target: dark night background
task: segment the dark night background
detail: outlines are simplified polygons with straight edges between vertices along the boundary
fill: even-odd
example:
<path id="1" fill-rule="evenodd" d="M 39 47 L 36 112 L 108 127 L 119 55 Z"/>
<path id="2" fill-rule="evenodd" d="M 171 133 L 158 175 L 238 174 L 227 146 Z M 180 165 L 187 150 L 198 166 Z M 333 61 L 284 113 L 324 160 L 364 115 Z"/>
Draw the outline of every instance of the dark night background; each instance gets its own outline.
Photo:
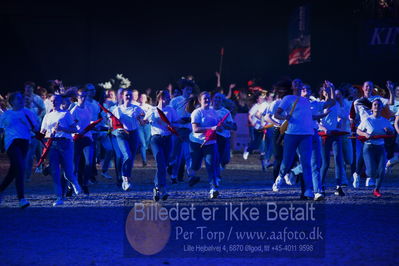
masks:
<path id="1" fill-rule="evenodd" d="M 120 72 L 132 81 L 134 88 L 143 89 L 148 87 L 159 88 L 176 81 L 183 75 L 192 74 L 202 89 L 213 89 L 216 81 L 214 73 L 218 68 L 220 47 L 225 47 L 223 75 L 223 85 L 232 82 L 242 85 L 251 78 L 258 77 L 266 88 L 282 77 L 299 77 L 315 86 L 326 78 L 337 84 L 342 82 L 361 83 L 367 79 L 383 85 L 387 79 L 398 80 L 397 58 L 391 56 L 387 59 L 369 58 L 367 54 L 360 54 L 362 43 L 359 32 L 365 20 L 374 16 L 367 1 L 269 1 L 209 2 L 199 1 L 171 2 L 133 1 L 129 2 L 113 1 L 102 2 L 88 1 L 15 1 L 7 0 L 0 3 L 0 16 L 1 44 L 0 87 L 1 91 L 21 89 L 24 81 L 31 80 L 44 87 L 50 79 L 62 79 L 66 85 L 105 82 Z M 288 22 L 291 11 L 304 3 L 311 3 L 311 24 L 312 62 L 288 67 Z"/>

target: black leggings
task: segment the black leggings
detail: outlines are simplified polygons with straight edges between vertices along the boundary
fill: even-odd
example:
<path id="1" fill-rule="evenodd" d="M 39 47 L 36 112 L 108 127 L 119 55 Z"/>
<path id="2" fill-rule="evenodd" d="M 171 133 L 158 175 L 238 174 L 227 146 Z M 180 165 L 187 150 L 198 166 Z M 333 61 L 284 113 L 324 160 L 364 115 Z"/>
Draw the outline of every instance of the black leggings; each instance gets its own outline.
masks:
<path id="1" fill-rule="evenodd" d="M 8 156 L 10 161 L 10 165 L 8 173 L 0 185 L 0 192 L 2 192 L 7 188 L 14 178 L 16 179 L 15 183 L 18 197 L 18 200 L 24 198 L 24 177 L 27 153 L 29 148 L 29 140 L 23 139 L 14 139 L 7 151 Z"/>

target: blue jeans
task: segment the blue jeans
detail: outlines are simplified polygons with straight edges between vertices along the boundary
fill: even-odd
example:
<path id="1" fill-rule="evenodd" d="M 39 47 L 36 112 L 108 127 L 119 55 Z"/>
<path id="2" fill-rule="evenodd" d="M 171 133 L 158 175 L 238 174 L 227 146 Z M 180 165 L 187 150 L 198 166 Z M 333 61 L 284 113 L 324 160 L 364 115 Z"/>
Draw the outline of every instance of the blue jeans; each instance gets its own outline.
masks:
<path id="1" fill-rule="evenodd" d="M 336 185 L 340 186 L 342 182 L 343 159 L 342 144 L 342 136 L 329 136 L 322 145 L 322 166 L 321 170 L 322 182 L 323 187 L 325 185 L 325 181 L 330 162 L 330 157 L 331 149 L 333 150 L 335 166 L 335 173 Z"/>
<path id="2" fill-rule="evenodd" d="M 113 147 L 115 161 L 114 162 L 116 175 L 117 183 L 121 183 L 122 177 L 122 154 L 120 150 L 118 145 L 117 138 L 115 135 L 111 134 L 112 135 L 109 135 L 111 141 L 112 149 Z"/>
<path id="3" fill-rule="evenodd" d="M 264 147 L 262 150 L 265 152 L 265 159 L 270 160 L 273 154 L 273 129 L 267 129 L 266 133 L 265 134 Z"/>
<path id="4" fill-rule="evenodd" d="M 342 141 L 343 159 L 344 161 L 342 167 L 342 176 L 343 176 L 345 180 L 347 180 L 346 169 L 346 165 L 352 165 L 353 161 L 353 153 L 352 140 L 347 137 L 348 136 L 342 136 Z"/>
<path id="5" fill-rule="evenodd" d="M 67 139 L 55 139 L 52 143 L 49 152 L 49 158 L 51 173 L 53 178 L 55 193 L 57 197 L 62 198 L 63 193 L 61 179 L 61 166 L 65 173 L 65 177 L 70 183 L 76 184 L 77 180 L 76 176 L 74 173 L 74 165 L 73 161 L 74 155 L 73 144 L 71 140 Z"/>
<path id="6" fill-rule="evenodd" d="M 172 157 L 170 158 L 171 162 L 172 170 L 172 177 L 175 177 L 174 178 L 178 176 L 179 169 L 184 157 L 184 160 L 186 164 L 186 169 L 190 169 L 192 162 L 192 158 L 190 155 L 190 145 L 189 136 L 191 132 L 191 130 L 186 128 L 178 128 L 177 131 L 179 135 L 179 137 L 172 135 L 173 141 Z"/>
<path id="7" fill-rule="evenodd" d="M 111 140 L 111 135 L 107 134 L 100 134 L 98 140 L 99 138 L 99 141 L 104 150 L 104 156 L 102 166 L 102 172 L 107 172 L 109 167 L 109 165 L 113 155 L 113 150 Z"/>
<path id="8" fill-rule="evenodd" d="M 312 190 L 313 185 L 312 184 L 311 158 L 312 154 L 312 135 L 301 135 L 285 134 L 284 138 L 283 151 L 283 158 L 280 169 L 279 174 L 283 178 L 290 170 L 294 160 L 296 152 L 298 148 L 299 158 L 303 169 L 304 187 L 305 190 Z"/>
<path id="9" fill-rule="evenodd" d="M 218 135 L 217 136 L 217 151 L 216 176 L 220 178 L 220 166 L 225 167 L 230 161 L 230 142 L 231 138 L 226 138 L 222 136 Z"/>
<path id="10" fill-rule="evenodd" d="M 364 164 L 363 151 L 363 146 L 364 144 L 360 141 L 356 139 L 356 170 L 355 172 L 359 175 L 362 173 L 365 163 Z"/>
<path id="11" fill-rule="evenodd" d="M 3 181 L 0 185 L 0 194 L 11 184 L 15 177 L 15 182 L 18 199 L 24 198 L 24 178 L 26 161 L 26 157 L 28 152 L 29 146 L 29 140 L 23 139 L 14 139 L 12 143 L 7 150 L 7 153 L 10 163 L 9 171 Z"/>
<path id="12" fill-rule="evenodd" d="M 321 175 L 320 171 L 322 163 L 321 146 L 320 136 L 318 134 L 316 130 L 315 133 L 312 138 L 312 148 L 311 163 L 312 173 L 313 189 L 314 193 L 319 193 L 323 192 L 322 189 L 322 182 Z"/>
<path id="13" fill-rule="evenodd" d="M 273 169 L 273 180 L 274 182 L 279 174 L 280 169 L 282 160 L 283 160 L 283 145 L 278 140 L 280 137 L 280 132 L 278 127 L 273 127 L 273 139 L 272 137 L 273 147 L 274 160 Z"/>
<path id="14" fill-rule="evenodd" d="M 75 167 L 74 169 L 74 173 L 78 178 L 79 184 L 82 186 L 87 186 L 89 178 L 92 176 L 92 165 L 94 153 L 93 145 L 93 141 L 88 137 L 84 137 L 75 141 L 74 142 L 74 163 Z M 82 158 L 82 154 L 83 156 L 85 158 Z"/>
<path id="15" fill-rule="evenodd" d="M 146 152 L 150 143 L 151 133 L 151 126 L 148 124 L 145 125 L 141 126 L 138 127 L 138 133 L 140 144 L 140 150 L 141 156 L 143 163 L 147 163 Z"/>
<path id="16" fill-rule="evenodd" d="M 254 139 L 250 143 L 248 148 L 248 152 L 251 152 L 258 149 L 261 151 L 259 152 L 263 152 L 264 147 L 263 142 L 263 130 L 261 131 L 254 129 L 253 132 Z"/>
<path id="17" fill-rule="evenodd" d="M 171 149 L 171 136 L 152 135 L 151 138 L 151 149 L 157 165 L 157 170 L 155 175 L 154 182 L 155 187 L 161 188 L 166 186 L 166 169 L 168 165 L 169 158 Z"/>
<path id="18" fill-rule="evenodd" d="M 192 170 L 197 171 L 201 168 L 202 160 L 205 159 L 205 164 L 208 176 L 208 181 L 211 187 L 216 187 L 216 180 L 217 150 L 217 145 L 213 144 L 205 145 L 201 147 L 201 144 L 190 141 L 190 151 L 192 159 L 192 164 L 191 166 Z"/>
<path id="19" fill-rule="evenodd" d="M 368 178 L 376 178 L 376 189 L 380 189 L 383 179 L 385 175 L 385 167 L 387 160 L 385 149 L 383 145 L 363 144 L 363 156 L 366 167 L 366 174 Z"/>
<path id="20" fill-rule="evenodd" d="M 43 145 L 37 139 L 33 137 L 30 142 L 29 147 L 26 158 L 26 159 L 25 178 L 28 179 L 31 177 L 33 164 L 35 154 L 38 147 L 38 145 Z"/>
<path id="21" fill-rule="evenodd" d="M 137 130 L 129 131 L 129 133 L 128 134 L 121 130 L 117 130 L 115 133 L 117 144 L 122 155 L 122 165 L 121 169 L 122 175 L 123 176 L 130 178 L 131 176 L 131 172 L 134 165 L 134 161 L 136 153 L 137 153 L 138 145 L 138 134 Z"/>

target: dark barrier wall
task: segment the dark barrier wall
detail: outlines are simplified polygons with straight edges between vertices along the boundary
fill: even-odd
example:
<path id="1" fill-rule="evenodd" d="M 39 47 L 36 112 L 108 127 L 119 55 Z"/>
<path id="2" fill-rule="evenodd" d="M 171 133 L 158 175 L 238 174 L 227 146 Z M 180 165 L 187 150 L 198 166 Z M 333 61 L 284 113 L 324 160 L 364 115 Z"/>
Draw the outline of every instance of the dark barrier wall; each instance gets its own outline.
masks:
<path id="1" fill-rule="evenodd" d="M 50 79 L 60 78 L 68 85 L 106 81 L 118 73 L 122 73 L 131 80 L 136 88 L 143 89 L 147 87 L 158 88 L 175 81 L 182 75 L 193 74 L 202 89 L 211 89 L 216 85 L 214 73 L 219 67 L 219 49 L 224 46 L 223 82 L 234 82 L 240 84 L 255 76 L 261 79 L 266 88 L 282 76 L 301 77 L 315 86 L 323 79 L 329 79 L 338 84 L 346 81 L 356 83 L 369 79 L 384 85 L 386 79 L 398 80 L 397 68 L 393 67 L 395 56 L 369 58 L 364 46 L 364 36 L 359 35 L 363 26 L 368 17 L 364 10 L 364 1 L 309 1 L 311 6 L 312 62 L 288 67 L 288 21 L 290 12 L 306 1 L 260 1 L 220 2 L 188 1 L 179 3 L 167 1 L 163 3 L 144 1 L 109 1 L 105 3 L 92 1 L 13 1 L 7 0 L 0 3 L 1 60 L 0 69 L 0 87 L 2 91 L 20 88 L 25 80 L 32 80 L 43 86 Z"/>

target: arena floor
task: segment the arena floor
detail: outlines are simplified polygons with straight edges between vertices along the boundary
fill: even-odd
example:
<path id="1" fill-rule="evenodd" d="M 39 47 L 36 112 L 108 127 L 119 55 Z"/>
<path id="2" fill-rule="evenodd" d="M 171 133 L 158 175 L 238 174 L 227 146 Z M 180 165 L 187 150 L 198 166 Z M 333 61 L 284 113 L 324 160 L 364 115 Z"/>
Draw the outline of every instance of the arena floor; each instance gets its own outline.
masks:
<path id="1" fill-rule="evenodd" d="M 263 265 L 267 264 L 284 265 L 290 263 L 307 265 L 311 264 L 324 265 L 350 264 L 399 265 L 399 249 L 399 168 L 397 167 L 385 179 L 381 190 L 382 198 L 376 199 L 371 194 L 371 189 L 365 187 L 363 179 L 359 190 L 354 190 L 351 186 L 345 187 L 346 197 L 334 196 L 333 171 L 329 171 L 327 194 L 326 201 L 315 203 L 317 207 L 322 207 L 323 215 L 324 243 L 318 256 L 295 256 L 288 253 L 283 254 L 254 255 L 238 253 L 233 250 L 228 254 L 218 255 L 195 252 L 190 255 L 179 256 L 179 252 L 163 252 L 161 256 L 127 255 L 125 231 L 126 209 L 130 207 L 126 202 L 148 202 L 152 199 L 153 176 L 155 172 L 154 162 L 151 156 L 147 167 L 142 168 L 140 162 L 136 159 L 137 168 L 133 169 L 133 191 L 124 192 L 117 188 L 114 180 L 109 180 L 97 175 L 98 183 L 90 186 L 90 196 L 76 196 L 65 201 L 65 205 L 58 207 L 51 207 L 55 199 L 51 178 L 36 173 L 25 187 L 26 197 L 32 204 L 29 208 L 22 210 L 18 208 L 14 184 L 8 188 L 0 205 L 0 260 L 3 265 L 93 265 L 123 264 L 146 265 L 205 265 L 225 264 L 230 265 Z M 253 155 L 245 162 L 240 154 L 235 154 L 231 163 L 223 174 L 219 198 L 214 200 L 208 199 L 208 187 L 204 169 L 200 170 L 201 182 L 191 189 L 187 184 L 169 185 L 170 197 L 163 205 L 168 206 L 178 203 L 183 205 L 194 204 L 201 206 L 221 206 L 227 203 L 237 204 L 242 203 L 251 206 L 265 206 L 268 202 L 304 204 L 299 199 L 299 186 L 285 187 L 278 194 L 271 191 L 272 180 L 271 169 L 262 172 L 257 155 Z M 8 167 L 6 156 L 1 154 L 0 173 L 3 177 Z"/>

